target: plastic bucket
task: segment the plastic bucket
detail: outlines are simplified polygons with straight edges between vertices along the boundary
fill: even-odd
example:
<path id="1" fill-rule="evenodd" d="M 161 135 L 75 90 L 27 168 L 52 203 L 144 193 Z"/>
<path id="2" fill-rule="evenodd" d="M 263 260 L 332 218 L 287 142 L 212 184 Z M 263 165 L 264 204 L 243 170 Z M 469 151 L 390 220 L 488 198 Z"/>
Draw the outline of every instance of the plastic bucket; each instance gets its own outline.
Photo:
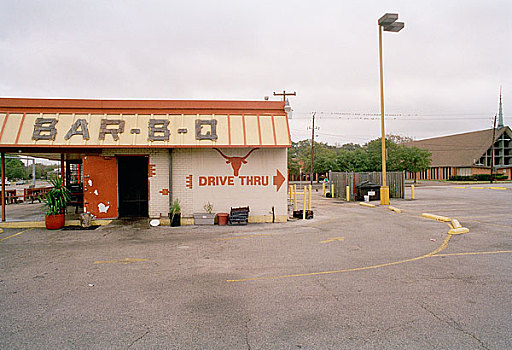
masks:
<path id="1" fill-rule="evenodd" d="M 217 214 L 218 220 L 218 225 L 227 225 L 227 221 L 229 214 L 227 213 L 219 213 Z"/>

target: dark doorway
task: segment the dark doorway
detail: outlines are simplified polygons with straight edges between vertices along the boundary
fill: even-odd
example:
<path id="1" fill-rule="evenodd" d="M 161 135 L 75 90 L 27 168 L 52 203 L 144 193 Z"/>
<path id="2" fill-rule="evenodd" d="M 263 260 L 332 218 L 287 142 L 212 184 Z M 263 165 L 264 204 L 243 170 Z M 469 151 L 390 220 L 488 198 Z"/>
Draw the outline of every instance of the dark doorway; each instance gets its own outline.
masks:
<path id="1" fill-rule="evenodd" d="M 117 158 L 118 168 L 118 180 L 119 202 L 119 217 L 148 217 L 148 158 L 143 156 L 122 156 Z"/>

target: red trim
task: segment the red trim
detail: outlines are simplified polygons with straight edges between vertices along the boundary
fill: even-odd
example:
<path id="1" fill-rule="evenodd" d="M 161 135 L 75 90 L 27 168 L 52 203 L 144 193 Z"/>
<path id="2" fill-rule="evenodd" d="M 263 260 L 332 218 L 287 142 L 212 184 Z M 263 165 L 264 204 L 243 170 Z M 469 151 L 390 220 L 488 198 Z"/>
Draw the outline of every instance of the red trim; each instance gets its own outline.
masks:
<path id="1" fill-rule="evenodd" d="M 15 142 L 16 145 L 18 143 L 21 132 L 24 122 L 26 114 L 25 112 L 22 117 L 22 118 L 19 128 Z"/>
<path id="2" fill-rule="evenodd" d="M 259 140 L 259 144 L 262 145 L 262 138 L 261 129 L 260 120 L 260 116 L 258 113 L 257 118 L 258 130 Z"/>
<path id="3" fill-rule="evenodd" d="M 244 145 L 247 145 L 246 132 L 245 115 L 246 114 L 242 114 L 242 123 L 243 131 L 244 141 Z"/>
<path id="4" fill-rule="evenodd" d="M 227 117 L 228 129 L 228 144 L 231 145 L 231 129 L 230 116 L 228 113 Z"/>
<path id="5" fill-rule="evenodd" d="M 277 145 L 277 139 L 275 127 L 274 117 L 273 114 L 271 118 L 272 122 L 273 131 L 274 141 L 274 145 Z"/>
<path id="6" fill-rule="evenodd" d="M 0 140 L 1 140 L 3 135 L 6 124 L 9 117 L 9 112 L 7 112 L 1 129 L 0 134 Z"/>
<path id="7" fill-rule="evenodd" d="M 13 98 L 0 98 L 0 111 L 8 110 L 34 113 L 38 112 L 55 113 L 78 113 L 82 112 L 91 113 L 99 112 L 104 113 L 114 113 L 119 114 L 136 113 L 140 114 L 144 113 L 183 114 L 228 114 L 236 114 L 256 112 L 274 114 L 284 114 L 284 101 L 218 101 L 196 100 L 99 100 L 77 99 L 47 99 Z"/>

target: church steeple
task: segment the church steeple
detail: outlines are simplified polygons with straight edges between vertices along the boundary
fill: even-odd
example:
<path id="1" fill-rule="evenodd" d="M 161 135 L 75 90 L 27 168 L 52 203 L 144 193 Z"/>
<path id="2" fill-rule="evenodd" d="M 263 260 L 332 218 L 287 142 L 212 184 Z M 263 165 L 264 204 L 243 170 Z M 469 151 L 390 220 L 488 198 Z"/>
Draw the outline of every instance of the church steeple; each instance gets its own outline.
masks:
<path id="1" fill-rule="evenodd" d="M 499 110 L 499 116 L 498 125 L 498 129 L 501 129 L 504 125 L 503 117 L 502 104 L 502 100 L 501 85 L 500 87 L 500 93 Z"/>

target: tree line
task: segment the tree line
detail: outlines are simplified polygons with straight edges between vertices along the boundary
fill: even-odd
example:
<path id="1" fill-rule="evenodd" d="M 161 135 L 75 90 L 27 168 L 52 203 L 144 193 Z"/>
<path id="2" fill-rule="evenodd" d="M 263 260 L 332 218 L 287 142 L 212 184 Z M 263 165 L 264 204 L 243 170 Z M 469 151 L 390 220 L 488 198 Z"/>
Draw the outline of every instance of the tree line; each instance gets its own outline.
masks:
<path id="1" fill-rule="evenodd" d="M 320 142 L 315 142 L 314 146 L 313 173 L 327 173 L 328 171 L 345 172 L 364 172 L 381 171 L 382 167 L 381 138 L 378 138 L 363 145 L 348 143 L 341 146 L 335 146 Z M 387 171 L 403 171 L 418 172 L 426 170 L 430 166 L 431 160 L 431 153 L 418 147 L 408 146 L 406 142 L 413 141 L 409 138 L 393 135 L 388 135 L 385 140 L 386 144 L 387 162 Z M 292 142 L 292 146 L 289 150 L 288 155 L 288 169 L 290 175 L 309 174 L 311 166 L 311 140 L 304 140 L 296 142 Z"/>
<path id="2" fill-rule="evenodd" d="M 18 179 L 23 180 L 27 180 L 32 178 L 32 164 L 26 165 L 19 159 L 17 155 L 7 154 L 5 160 L 5 177 L 10 180 Z M 47 179 L 47 174 L 53 170 L 58 166 L 54 165 L 45 165 L 36 163 L 36 179 Z"/>

